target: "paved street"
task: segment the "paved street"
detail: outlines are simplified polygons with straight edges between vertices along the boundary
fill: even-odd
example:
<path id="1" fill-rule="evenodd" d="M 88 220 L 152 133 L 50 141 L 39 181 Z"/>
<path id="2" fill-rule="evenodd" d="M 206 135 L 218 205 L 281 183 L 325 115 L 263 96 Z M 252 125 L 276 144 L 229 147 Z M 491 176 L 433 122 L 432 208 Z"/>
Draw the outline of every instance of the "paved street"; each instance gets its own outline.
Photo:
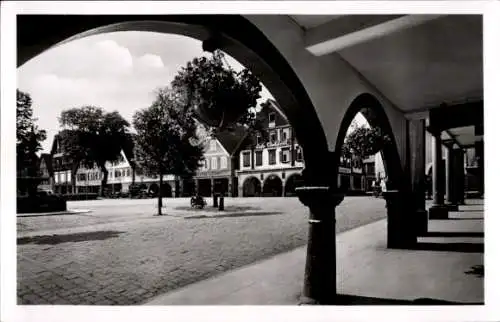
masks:
<path id="1" fill-rule="evenodd" d="M 226 271 L 258 261 L 306 244 L 308 210 L 295 198 L 226 198 L 226 211 L 222 214 L 210 208 L 202 211 L 190 210 L 188 199 L 167 199 L 163 217 L 154 216 L 156 200 L 105 200 L 68 202 L 69 209 L 89 209 L 93 212 L 75 215 L 29 217 L 18 217 L 18 304 L 76 304 L 121 305 L 140 304 L 155 296 Z M 343 231 L 373 222 L 385 216 L 385 200 L 368 197 L 347 197 L 337 209 L 337 231 Z"/>

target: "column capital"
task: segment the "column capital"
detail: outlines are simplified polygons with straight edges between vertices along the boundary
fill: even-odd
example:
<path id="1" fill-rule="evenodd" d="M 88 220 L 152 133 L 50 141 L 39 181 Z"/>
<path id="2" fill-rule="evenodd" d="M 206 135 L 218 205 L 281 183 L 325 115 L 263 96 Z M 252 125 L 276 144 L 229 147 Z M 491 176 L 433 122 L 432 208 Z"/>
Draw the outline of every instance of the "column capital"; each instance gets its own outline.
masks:
<path id="1" fill-rule="evenodd" d="M 309 186 L 305 185 L 307 186 L 297 187 L 296 192 L 300 201 L 305 205 L 311 209 L 311 213 L 315 216 L 320 216 L 325 213 L 330 213 L 329 210 L 333 209 L 337 206 L 342 202 L 344 198 L 344 194 L 333 191 L 330 187 L 326 186 Z"/>

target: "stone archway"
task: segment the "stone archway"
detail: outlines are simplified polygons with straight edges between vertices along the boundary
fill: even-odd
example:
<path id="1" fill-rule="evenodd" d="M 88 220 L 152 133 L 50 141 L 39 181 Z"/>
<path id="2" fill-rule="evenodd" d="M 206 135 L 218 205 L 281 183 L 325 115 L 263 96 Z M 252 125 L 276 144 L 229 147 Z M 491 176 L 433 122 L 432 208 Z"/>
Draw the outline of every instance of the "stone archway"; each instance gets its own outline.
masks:
<path id="1" fill-rule="evenodd" d="M 93 35 L 122 31 L 140 31 L 177 34 L 201 40 L 205 49 L 221 49 L 250 69 L 262 82 L 272 94 L 283 110 L 293 128 L 303 150 L 304 163 L 309 166 L 309 173 L 316 169 L 328 167 L 328 144 L 323 128 L 309 94 L 287 58 L 274 45 L 251 17 L 246 17 L 239 15 L 157 15 L 153 16 L 143 15 L 100 15 L 96 16 L 78 15 L 71 16 L 63 15 L 17 15 L 18 53 L 18 67 L 48 49 L 74 40 Z"/>
<path id="2" fill-rule="evenodd" d="M 320 71 L 308 67 L 312 60 L 319 67 L 319 61 L 309 59 L 312 57 L 304 48 L 300 38 L 302 30 L 293 29 L 292 37 L 282 37 L 286 41 L 290 40 L 291 48 L 277 43 L 274 38 L 281 33 L 281 24 L 290 22 L 285 18 L 278 17 L 278 25 L 268 24 L 269 17 L 261 18 L 255 16 L 225 15 L 177 15 L 134 16 L 106 15 L 93 16 L 87 15 L 18 15 L 17 20 L 17 40 L 18 66 L 51 47 L 84 37 L 110 32 L 127 31 L 143 31 L 179 34 L 203 41 L 203 48 L 221 49 L 257 75 L 276 100 L 295 131 L 295 136 L 302 148 L 305 167 L 303 177 L 309 192 L 316 188 L 321 195 L 327 190 L 328 195 L 336 180 L 335 171 L 330 167 L 335 155 L 329 152 L 329 146 L 323 125 L 318 116 L 319 111 L 332 104 L 332 92 L 324 89 L 331 84 L 328 77 L 316 77 L 318 72 L 323 71 L 323 75 L 333 75 L 330 70 L 338 71 L 340 67 L 346 73 L 351 73 L 344 63 L 338 61 L 327 69 L 321 64 Z M 327 256 L 315 256 L 318 260 L 306 267 L 305 296 L 313 296 L 309 289 L 319 289 L 328 284 L 335 293 L 335 284 L 328 279 L 322 278 L 323 272 L 335 272 L 335 266 L 331 265 L 332 247 L 327 238 L 323 238 L 311 230 L 310 236 L 316 236 L 313 244 L 324 249 Z M 300 200 L 311 209 L 311 202 L 328 202 L 327 208 L 339 203 L 328 198 L 320 198 L 316 192 Z M 355 87 L 364 87 L 353 73 L 354 77 L 343 77 Z M 350 95 L 352 88 L 348 91 L 342 90 L 342 95 L 336 95 L 338 101 Z M 260 196 L 260 182 L 256 179 L 254 192 L 258 191 Z M 317 250 L 308 250 L 308 253 L 317 254 Z M 323 85 L 321 91 L 316 91 L 319 85 Z M 314 295 L 324 301 L 323 295 Z M 314 207 L 315 211 L 326 207 Z M 332 114 L 322 114 L 328 118 Z M 298 57 L 299 61 L 293 60 Z"/>
<path id="3" fill-rule="evenodd" d="M 263 189 L 263 196 L 268 197 L 281 197 L 283 192 L 283 184 L 281 179 L 277 175 L 271 174 L 264 180 Z"/>
<path id="4" fill-rule="evenodd" d="M 244 182 L 243 183 L 243 197 L 256 197 L 261 196 L 261 185 L 260 180 L 253 176 L 249 176 L 251 177 L 246 178 Z"/>
<path id="5" fill-rule="evenodd" d="M 412 194 L 411 179 L 410 181 L 409 171 L 404 171 L 402 164 L 400 155 L 397 148 L 395 136 L 385 110 L 377 98 L 370 94 L 364 93 L 355 98 L 347 110 L 342 121 L 336 144 L 336 151 L 341 151 L 341 147 L 348 128 L 357 113 L 361 112 L 371 126 L 376 126 L 380 127 L 383 133 L 389 136 L 390 142 L 384 145 L 381 153 L 387 177 L 386 186 L 387 191 L 383 193 L 386 200 L 387 216 L 387 247 L 391 248 L 406 249 L 412 247 L 417 243 L 418 225 L 418 219 L 416 214 L 415 199 Z M 336 155 L 334 164 L 336 169 L 338 169 L 338 163 L 340 159 L 340 155 Z"/>
<path id="6" fill-rule="evenodd" d="M 386 145 L 381 152 L 383 162 L 389 181 L 388 189 L 395 189 L 401 191 L 408 189 L 407 182 L 403 179 L 405 178 L 400 156 L 396 146 L 396 140 L 387 115 L 383 107 L 378 99 L 372 95 L 367 93 L 363 93 L 356 97 L 349 106 L 342 121 L 337 137 L 334 162 L 334 168 L 338 171 L 340 159 L 340 152 L 349 127 L 357 114 L 361 113 L 366 119 L 371 126 L 378 126 L 385 134 L 389 135 L 391 143 Z"/>
<path id="7" fill-rule="evenodd" d="M 302 181 L 302 176 L 298 173 L 294 173 L 289 176 L 286 180 L 285 185 L 285 197 L 292 196 L 296 196 L 296 193 L 295 188 L 299 186 L 301 186 L 300 185 Z"/>

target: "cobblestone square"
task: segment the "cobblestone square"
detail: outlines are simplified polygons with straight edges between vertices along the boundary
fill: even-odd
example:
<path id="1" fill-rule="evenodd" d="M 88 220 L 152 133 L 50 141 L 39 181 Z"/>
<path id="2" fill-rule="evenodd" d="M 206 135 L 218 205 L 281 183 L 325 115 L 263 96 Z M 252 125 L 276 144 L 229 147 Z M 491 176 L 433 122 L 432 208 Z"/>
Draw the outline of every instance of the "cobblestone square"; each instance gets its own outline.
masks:
<path id="1" fill-rule="evenodd" d="M 155 296 L 235 268 L 243 266 L 306 244 L 308 210 L 295 198 L 226 198 L 226 211 L 222 213 L 210 209 L 195 211 L 186 209 L 189 199 L 166 199 L 165 216 L 154 216 L 156 199 L 134 200 L 107 200 L 68 202 L 69 209 L 92 209 L 90 213 L 62 216 L 18 217 L 18 280 L 17 292 L 18 304 L 130 305 L 143 303 Z M 347 197 L 337 209 L 337 231 L 344 231 L 385 217 L 385 200 L 369 197 Z"/>

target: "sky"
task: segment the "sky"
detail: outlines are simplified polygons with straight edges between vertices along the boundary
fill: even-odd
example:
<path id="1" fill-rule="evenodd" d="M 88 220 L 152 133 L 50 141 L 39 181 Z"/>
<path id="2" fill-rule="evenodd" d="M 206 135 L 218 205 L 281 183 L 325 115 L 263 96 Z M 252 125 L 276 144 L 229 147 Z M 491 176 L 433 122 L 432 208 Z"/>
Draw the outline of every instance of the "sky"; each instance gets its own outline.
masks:
<path id="1" fill-rule="evenodd" d="M 203 52 L 200 41 L 184 36 L 146 32 L 136 32 L 128 31 L 103 34 L 79 39 L 51 49 L 30 60 L 17 70 L 17 85 L 20 90 L 28 93 L 32 96 L 34 113 L 39 127 L 47 131 L 47 139 L 42 143 L 43 153 L 49 153 L 54 135 L 60 130 L 58 116 L 65 109 L 90 105 L 101 107 L 107 111 L 119 111 L 122 116 L 130 122 L 135 111 L 149 106 L 154 99 L 154 90 L 169 84 L 179 69 L 195 57 L 210 55 Z M 244 67 L 228 55 L 227 60 L 233 69 L 240 70 Z M 265 87 L 261 94 L 262 100 L 272 97 Z M 366 123 L 360 114 L 355 120 L 360 124 Z"/>

